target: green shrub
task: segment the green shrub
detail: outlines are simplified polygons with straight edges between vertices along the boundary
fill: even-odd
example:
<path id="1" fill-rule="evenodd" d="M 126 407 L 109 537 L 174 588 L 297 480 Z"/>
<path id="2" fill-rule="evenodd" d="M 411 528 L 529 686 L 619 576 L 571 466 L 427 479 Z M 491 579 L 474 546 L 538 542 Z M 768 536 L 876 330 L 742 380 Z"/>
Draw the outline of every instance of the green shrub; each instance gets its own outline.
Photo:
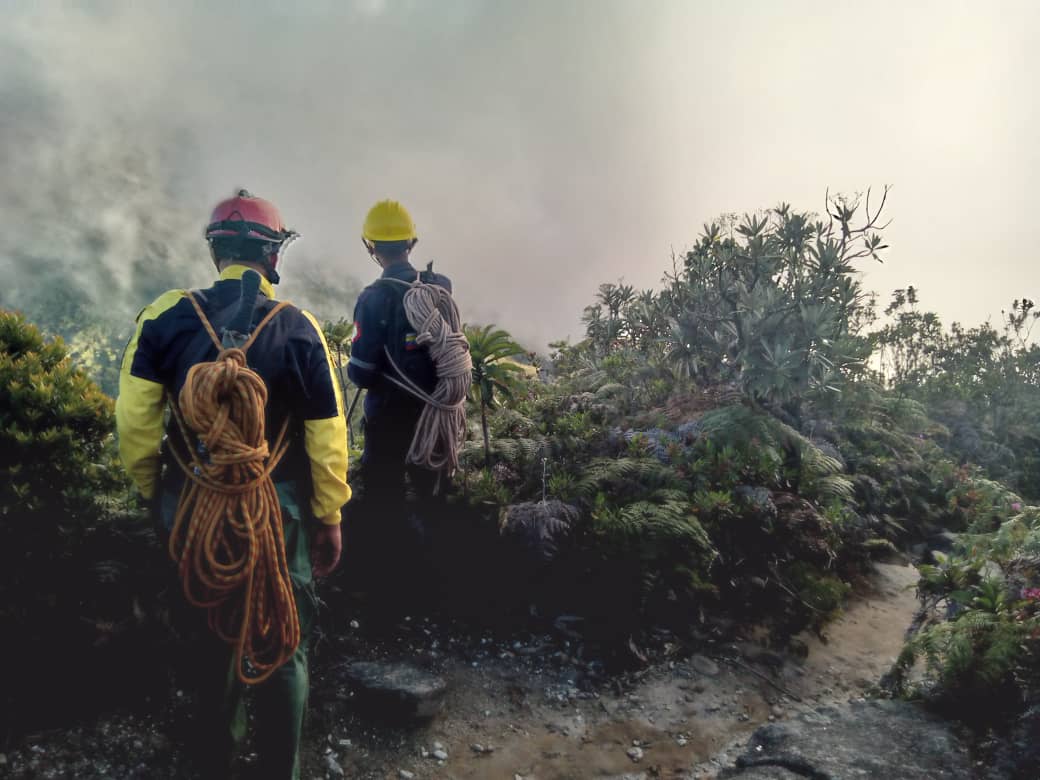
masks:
<path id="1" fill-rule="evenodd" d="M 936 565 L 922 565 L 918 590 L 922 603 L 920 629 L 909 639 L 896 666 L 894 679 L 904 692 L 915 696 L 925 692 L 953 706 L 968 718 L 983 705 L 984 712 L 1012 715 L 1040 695 L 1040 510 L 1032 506 L 1002 521 L 996 530 L 964 535 L 951 556 L 936 554 Z M 984 480 L 976 502 L 985 508 L 976 524 L 991 523 L 994 501 L 1001 491 L 992 491 Z M 917 662 L 923 662 L 916 681 L 911 676 Z"/>
<path id="2" fill-rule="evenodd" d="M 98 574 L 102 559 L 84 559 L 84 541 L 103 517 L 102 501 L 119 483 L 112 460 L 113 403 L 82 371 L 72 366 L 62 340 L 48 340 L 21 315 L 0 309 L 0 633 L 5 637 L 0 662 L 6 675 L 16 669 L 19 677 L 2 686 L 5 712 L 15 712 L 12 700 L 28 681 L 42 689 L 33 667 L 41 667 L 40 676 L 47 678 L 45 667 L 51 654 L 73 654 L 77 634 L 83 630 L 82 607 L 89 598 L 78 575 Z"/>
<path id="3" fill-rule="evenodd" d="M 83 372 L 70 364 L 64 343 L 59 339 L 48 341 L 20 315 L 0 309 L 0 514 L 5 517 L 4 528 L 9 533 L 18 523 L 59 524 L 73 522 L 93 505 L 92 496 L 112 484 L 106 449 L 113 427 L 113 404 Z"/>
<path id="4" fill-rule="evenodd" d="M 953 526 L 967 530 L 972 533 L 984 533 L 996 530 L 1003 519 L 1021 509 L 1022 499 L 1002 484 L 982 477 L 976 469 L 963 468 L 958 472 L 954 486 L 948 495 L 949 508 L 953 518 Z"/>

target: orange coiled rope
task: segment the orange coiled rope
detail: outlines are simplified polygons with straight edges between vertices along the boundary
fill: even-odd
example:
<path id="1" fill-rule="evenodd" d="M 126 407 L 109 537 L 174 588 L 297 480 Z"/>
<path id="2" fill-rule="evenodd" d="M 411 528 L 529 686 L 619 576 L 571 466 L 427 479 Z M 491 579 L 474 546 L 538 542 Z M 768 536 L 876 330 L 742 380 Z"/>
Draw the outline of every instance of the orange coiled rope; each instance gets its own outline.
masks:
<path id="1" fill-rule="evenodd" d="M 271 475 L 286 450 L 287 421 L 270 450 L 264 433 L 267 389 L 262 378 L 246 365 L 246 352 L 266 323 L 287 304 L 280 303 L 261 321 L 242 348 L 224 349 L 194 296 L 188 295 L 219 353 L 215 361 L 192 365 L 174 409 L 189 454 L 190 463 L 176 457 L 188 478 L 181 495 L 169 544 L 169 553 L 178 566 L 185 598 L 193 605 L 207 609 L 210 628 L 225 642 L 233 644 L 238 678 L 246 684 L 260 683 L 292 656 L 300 642 L 300 627 L 286 557 L 280 505 Z M 188 432 L 194 433 L 198 443 L 193 447 Z"/>

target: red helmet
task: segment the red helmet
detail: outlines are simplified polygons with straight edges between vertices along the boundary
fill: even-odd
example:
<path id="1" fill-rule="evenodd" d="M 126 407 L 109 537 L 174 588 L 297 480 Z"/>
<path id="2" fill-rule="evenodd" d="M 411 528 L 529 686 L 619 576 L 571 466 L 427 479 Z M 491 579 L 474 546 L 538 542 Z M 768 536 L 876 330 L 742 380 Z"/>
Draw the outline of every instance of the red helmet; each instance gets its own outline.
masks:
<path id="1" fill-rule="evenodd" d="M 277 207 L 269 201 L 254 196 L 244 189 L 240 189 L 235 196 L 219 203 L 214 209 L 205 232 L 206 241 L 222 238 L 233 238 L 256 241 L 271 245 L 264 253 L 272 275 L 272 281 L 277 281 L 276 267 L 281 252 L 286 244 L 298 236 L 296 232 L 286 228 Z"/>
<path id="2" fill-rule="evenodd" d="M 233 197 L 221 202 L 215 207 L 205 232 L 206 240 L 218 237 L 235 237 L 281 244 L 296 235 L 293 231 L 287 229 L 276 206 L 269 201 L 252 195 L 243 188 Z"/>

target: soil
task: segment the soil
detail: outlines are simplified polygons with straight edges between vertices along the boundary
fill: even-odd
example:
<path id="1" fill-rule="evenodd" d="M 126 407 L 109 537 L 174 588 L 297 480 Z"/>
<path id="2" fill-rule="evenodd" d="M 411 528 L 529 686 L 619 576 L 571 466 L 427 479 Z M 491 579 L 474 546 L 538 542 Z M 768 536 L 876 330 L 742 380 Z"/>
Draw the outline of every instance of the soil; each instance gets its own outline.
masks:
<path id="1" fill-rule="evenodd" d="M 875 684 L 895 660 L 917 605 L 913 590 L 918 575 L 908 563 L 877 564 L 875 576 L 858 590 L 843 616 L 828 626 L 825 637 L 801 636 L 792 646 L 797 651 L 776 652 L 752 641 L 710 643 L 695 650 L 665 641 L 662 659 L 643 671 L 607 677 L 597 659 L 586 657 L 574 636 L 515 634 L 482 635 L 413 615 L 377 632 L 348 614 L 316 648 L 311 712 L 304 757 L 304 779 L 336 776 L 337 767 L 349 778 L 478 778 L 514 780 L 567 780 L 574 778 L 711 778 L 731 763 L 755 727 L 771 720 L 782 720 L 805 708 L 876 695 Z M 92 724 L 30 736 L 0 758 L 0 777 L 184 777 L 190 772 L 172 736 L 174 723 L 191 709 L 184 696 L 174 696 L 166 712 L 147 718 L 130 713 L 114 714 Z M 379 723 L 353 706 L 350 688 L 338 670 L 344 660 L 378 660 L 404 660 L 442 675 L 451 684 L 442 713 L 428 723 L 407 727 Z M 247 777 L 256 757 L 248 753 L 241 759 L 241 775 Z M 446 761 L 432 755 L 438 748 L 447 753 Z"/>

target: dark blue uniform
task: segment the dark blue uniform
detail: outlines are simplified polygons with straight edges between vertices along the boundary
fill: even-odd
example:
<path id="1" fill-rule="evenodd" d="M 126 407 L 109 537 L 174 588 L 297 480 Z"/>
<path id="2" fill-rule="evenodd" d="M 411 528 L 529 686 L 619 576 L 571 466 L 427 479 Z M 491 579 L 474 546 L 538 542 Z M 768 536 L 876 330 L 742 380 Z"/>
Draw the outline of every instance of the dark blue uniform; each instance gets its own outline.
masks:
<path id="1" fill-rule="evenodd" d="M 432 392 L 436 384 L 435 368 L 426 348 L 415 345 L 415 332 L 408 323 L 403 309 L 403 295 L 419 275 L 415 268 L 406 263 L 386 268 L 380 279 L 363 290 L 356 304 L 354 318 L 356 330 L 348 370 L 350 381 L 367 390 L 364 407 L 365 425 L 365 443 L 362 461 L 366 499 L 379 502 L 385 506 L 400 502 L 404 497 L 406 472 L 420 498 L 427 498 L 431 492 L 435 475 L 421 468 L 407 467 L 404 461 L 425 403 L 386 380 L 387 375 L 400 378 L 391 362 L 427 393 Z M 451 280 L 440 274 L 424 270 L 422 280 L 452 290 Z"/>

